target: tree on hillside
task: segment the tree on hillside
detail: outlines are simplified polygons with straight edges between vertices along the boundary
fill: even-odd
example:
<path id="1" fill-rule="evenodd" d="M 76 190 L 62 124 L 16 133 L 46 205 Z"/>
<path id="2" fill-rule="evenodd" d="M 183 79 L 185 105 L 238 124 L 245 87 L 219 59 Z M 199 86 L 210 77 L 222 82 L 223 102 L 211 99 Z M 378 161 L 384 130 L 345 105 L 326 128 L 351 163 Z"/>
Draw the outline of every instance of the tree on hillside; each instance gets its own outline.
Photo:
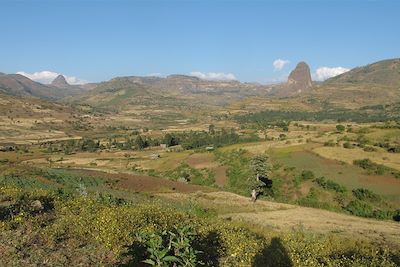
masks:
<path id="1" fill-rule="evenodd" d="M 336 125 L 336 130 L 339 132 L 344 132 L 345 130 L 345 126 L 340 124 Z"/>
<path id="2" fill-rule="evenodd" d="M 179 144 L 179 140 L 177 139 L 178 138 L 169 133 L 167 133 L 164 137 L 164 142 L 168 147 L 170 146 L 174 146 Z"/>
<path id="3" fill-rule="evenodd" d="M 253 171 L 256 176 L 267 176 L 268 171 L 268 167 L 267 164 L 268 158 L 267 156 L 263 154 L 259 154 L 259 155 L 254 156 L 251 161 L 251 166 Z"/>
<path id="4" fill-rule="evenodd" d="M 145 148 L 146 147 L 146 143 L 140 135 L 139 135 L 136 137 L 135 144 L 137 148 L 137 149 L 141 150 Z"/>
<path id="5" fill-rule="evenodd" d="M 212 124 L 210 124 L 209 127 L 209 133 L 213 135 L 214 133 L 215 135 L 215 126 Z"/>
<path id="6" fill-rule="evenodd" d="M 259 154 L 259 155 L 254 156 L 251 161 L 251 167 L 253 172 L 253 176 L 251 179 L 251 184 L 250 182 L 252 199 L 254 202 L 259 194 L 264 194 L 269 187 L 270 189 L 272 185 L 272 181 L 273 180 L 269 179 L 268 174 L 270 169 L 268 165 L 268 158 L 267 156 L 263 154 Z"/>

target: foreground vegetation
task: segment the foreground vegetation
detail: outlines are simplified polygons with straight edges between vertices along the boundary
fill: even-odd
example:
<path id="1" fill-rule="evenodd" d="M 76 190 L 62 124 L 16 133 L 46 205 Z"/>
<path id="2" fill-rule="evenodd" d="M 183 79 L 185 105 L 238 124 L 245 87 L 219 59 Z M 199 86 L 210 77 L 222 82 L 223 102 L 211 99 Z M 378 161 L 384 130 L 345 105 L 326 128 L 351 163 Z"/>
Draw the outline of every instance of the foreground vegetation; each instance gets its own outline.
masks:
<path id="1" fill-rule="evenodd" d="M 179 266 L 341 266 L 396 266 L 396 254 L 386 248 L 376 246 L 364 241 L 340 238 L 329 235 L 314 235 L 303 232 L 275 233 L 271 231 L 251 229 L 245 225 L 221 220 L 206 212 L 200 212 L 195 208 L 183 205 L 179 206 L 145 198 L 133 200 L 119 199 L 109 195 L 94 195 L 80 189 L 74 193 L 66 194 L 59 190 L 47 190 L 38 188 L 24 189 L 2 185 L 0 189 L 0 238 L 1 262 L 8 266 L 27 265 L 51 266 L 58 265 L 77 265 L 90 266 L 94 265 L 117 266 L 171 266 L 174 262 Z"/>

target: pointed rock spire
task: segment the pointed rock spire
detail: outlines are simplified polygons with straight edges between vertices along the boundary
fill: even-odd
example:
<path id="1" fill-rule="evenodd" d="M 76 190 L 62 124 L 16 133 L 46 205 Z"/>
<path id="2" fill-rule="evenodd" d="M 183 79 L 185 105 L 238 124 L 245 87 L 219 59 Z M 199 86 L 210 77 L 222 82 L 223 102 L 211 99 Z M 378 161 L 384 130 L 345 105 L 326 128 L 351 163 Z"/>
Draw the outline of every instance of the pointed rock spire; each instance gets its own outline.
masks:
<path id="1" fill-rule="evenodd" d="M 312 81 L 309 66 L 304 62 L 299 62 L 296 67 L 290 74 L 288 78 L 287 85 L 290 87 L 291 91 L 300 93 L 301 92 L 307 91 L 312 88 Z"/>
<path id="2" fill-rule="evenodd" d="M 51 85 L 59 88 L 63 88 L 68 87 L 70 86 L 63 75 L 59 75 L 52 81 Z"/>

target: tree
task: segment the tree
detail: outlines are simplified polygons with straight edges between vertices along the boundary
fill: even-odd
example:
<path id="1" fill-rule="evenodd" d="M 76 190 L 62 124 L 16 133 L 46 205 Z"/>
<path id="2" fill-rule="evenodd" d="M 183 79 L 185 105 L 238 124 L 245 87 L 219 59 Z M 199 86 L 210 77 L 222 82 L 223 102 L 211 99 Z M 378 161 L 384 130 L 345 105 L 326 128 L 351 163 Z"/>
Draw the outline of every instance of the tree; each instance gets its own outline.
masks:
<path id="1" fill-rule="evenodd" d="M 84 151 L 94 152 L 98 150 L 100 146 L 100 143 L 101 142 L 90 139 L 83 139 L 82 143 L 81 144 L 81 150 Z"/>
<path id="2" fill-rule="evenodd" d="M 268 171 L 268 167 L 267 164 L 268 158 L 267 156 L 263 154 L 259 154 L 259 155 L 254 156 L 251 161 L 251 165 L 253 172 L 256 176 L 267 176 Z"/>
<path id="3" fill-rule="evenodd" d="M 135 141 L 135 143 L 136 147 L 140 150 L 144 149 L 146 144 L 142 137 L 139 135 L 138 135 Z"/>
<path id="4" fill-rule="evenodd" d="M 167 133 L 164 137 L 164 142 L 168 147 L 170 146 L 174 146 L 179 144 L 179 142 L 177 138 L 169 133 Z"/>
<path id="5" fill-rule="evenodd" d="M 254 202 L 258 195 L 263 194 L 264 194 L 267 188 L 272 186 L 272 182 L 268 177 L 269 168 L 268 163 L 268 158 L 267 156 L 263 154 L 259 154 L 259 155 L 254 156 L 251 161 L 251 168 L 254 175 L 251 181 L 250 185 L 251 195 Z"/>
<path id="6" fill-rule="evenodd" d="M 345 130 L 345 126 L 340 124 L 336 125 L 336 130 L 340 132 L 344 132 Z"/>
<path id="7" fill-rule="evenodd" d="M 212 124 L 210 124 L 209 127 L 209 133 L 213 135 L 214 133 L 215 135 L 215 126 Z"/>

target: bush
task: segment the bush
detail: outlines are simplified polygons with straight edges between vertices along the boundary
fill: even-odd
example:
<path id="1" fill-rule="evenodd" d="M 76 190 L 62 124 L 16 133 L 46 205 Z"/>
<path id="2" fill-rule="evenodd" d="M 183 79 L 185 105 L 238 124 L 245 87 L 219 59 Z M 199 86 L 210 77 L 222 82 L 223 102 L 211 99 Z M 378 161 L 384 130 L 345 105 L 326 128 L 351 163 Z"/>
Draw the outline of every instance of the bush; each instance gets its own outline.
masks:
<path id="1" fill-rule="evenodd" d="M 367 189 L 361 188 L 356 189 L 352 190 L 353 195 L 359 200 L 364 201 L 362 200 L 378 201 L 380 200 L 380 196 L 371 191 Z"/>
<path id="2" fill-rule="evenodd" d="M 352 201 L 345 207 L 345 209 L 346 210 L 355 216 L 368 217 L 373 217 L 373 207 L 367 203 L 357 199 Z"/>
<path id="3" fill-rule="evenodd" d="M 333 210 L 336 209 L 329 204 L 329 203 L 321 201 L 318 198 L 318 194 L 315 188 L 312 187 L 309 192 L 307 196 L 300 199 L 296 202 L 300 205 L 309 207 L 318 208 L 329 210 Z"/>
<path id="4" fill-rule="evenodd" d="M 354 148 L 354 145 L 349 142 L 345 142 L 343 145 L 343 148 L 350 149 Z"/>
<path id="5" fill-rule="evenodd" d="M 294 182 L 297 188 L 298 187 L 299 187 L 302 182 L 316 178 L 313 172 L 309 170 L 303 170 L 300 175 L 299 175 L 294 178 Z"/>
<path id="6" fill-rule="evenodd" d="M 207 185 L 209 186 L 214 184 L 215 182 L 215 175 L 213 171 L 209 170 L 199 170 L 190 166 L 187 163 L 183 162 L 178 167 L 171 171 L 166 172 L 166 176 L 172 179 L 179 181 L 185 181 L 189 183 L 200 185 Z"/>
<path id="7" fill-rule="evenodd" d="M 320 177 L 314 180 L 318 183 L 318 185 L 325 189 L 329 190 L 333 190 L 338 193 L 343 193 L 347 191 L 345 187 L 329 179 L 327 179 L 324 177 Z"/>
<path id="8" fill-rule="evenodd" d="M 397 221 L 398 223 L 400 220 L 400 210 L 397 210 L 393 212 L 393 217 L 392 215 L 393 220 Z"/>
<path id="9" fill-rule="evenodd" d="M 345 126 L 340 124 L 338 125 L 336 125 L 336 130 L 339 132 L 344 132 L 345 130 Z"/>
<path id="10" fill-rule="evenodd" d="M 362 159 L 360 160 L 355 160 L 354 159 L 353 164 L 362 168 L 366 170 L 370 173 L 373 173 L 379 175 L 383 175 L 386 171 L 390 170 L 390 169 L 381 164 L 377 164 L 373 162 L 369 159 Z"/>
<path id="11" fill-rule="evenodd" d="M 387 149 L 388 152 L 391 153 L 400 153 L 400 145 L 396 145 L 398 146 L 392 146 Z"/>
<path id="12" fill-rule="evenodd" d="M 303 170 L 301 174 L 301 178 L 303 181 L 310 180 L 315 178 L 315 176 L 313 172 L 309 170 Z"/>

